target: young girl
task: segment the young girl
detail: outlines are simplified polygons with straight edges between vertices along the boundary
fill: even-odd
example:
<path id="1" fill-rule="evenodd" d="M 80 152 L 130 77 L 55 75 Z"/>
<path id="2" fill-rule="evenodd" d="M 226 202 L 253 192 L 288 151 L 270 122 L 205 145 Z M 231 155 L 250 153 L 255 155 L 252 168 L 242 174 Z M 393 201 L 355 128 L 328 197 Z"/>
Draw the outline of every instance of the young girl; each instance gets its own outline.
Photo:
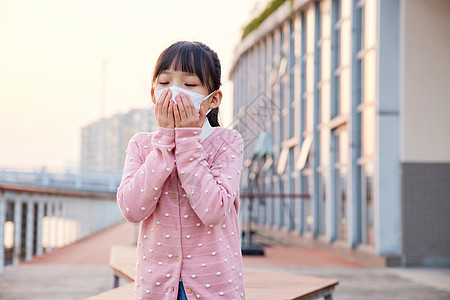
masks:
<path id="1" fill-rule="evenodd" d="M 137 133 L 129 142 L 122 180 L 117 193 L 118 204 L 125 219 L 130 222 L 141 222 L 138 240 L 135 288 L 136 299 L 245 299 L 240 236 L 238 224 L 239 186 L 243 155 L 243 139 L 237 131 L 220 127 L 218 121 L 218 110 L 222 97 L 220 86 L 221 67 L 217 54 L 204 44 L 197 42 L 177 42 L 163 51 L 157 60 L 152 81 L 152 101 L 156 104 L 155 113 L 158 129 L 151 133 Z"/>

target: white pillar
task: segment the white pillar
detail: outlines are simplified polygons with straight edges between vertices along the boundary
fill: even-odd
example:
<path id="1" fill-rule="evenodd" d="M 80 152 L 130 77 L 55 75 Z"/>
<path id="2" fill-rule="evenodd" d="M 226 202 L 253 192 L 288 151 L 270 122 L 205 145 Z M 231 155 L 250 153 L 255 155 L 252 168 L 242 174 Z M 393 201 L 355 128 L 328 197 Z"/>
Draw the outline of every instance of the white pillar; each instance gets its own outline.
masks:
<path id="1" fill-rule="evenodd" d="M 33 254 L 33 250 L 34 228 L 34 204 L 31 195 L 27 194 L 24 198 L 24 200 L 27 200 L 27 205 L 26 226 L 26 253 L 25 260 L 29 262 L 30 261 L 32 260 Z"/>
<path id="2" fill-rule="evenodd" d="M 55 196 L 51 196 L 49 197 L 51 200 L 51 211 L 52 215 L 50 225 L 50 233 L 51 231 L 50 238 L 50 243 L 52 250 L 56 249 L 56 232 L 57 234 L 56 226 L 57 228 L 56 215 L 57 211 L 56 210 L 56 206 L 57 200 Z"/>
<path id="3" fill-rule="evenodd" d="M 66 215 L 67 217 L 67 200 L 70 198 L 66 197 L 62 197 L 64 198 L 61 198 L 61 222 L 60 227 L 61 225 L 60 233 L 61 231 L 61 247 L 65 246 L 67 243 L 67 233 L 66 235 L 67 228 L 67 224 L 68 226 Z"/>
<path id="4" fill-rule="evenodd" d="M 84 227 L 83 208 L 82 203 L 83 205 L 81 198 L 76 198 L 75 208 L 76 210 L 76 218 L 75 216 L 77 223 L 77 233 L 76 240 L 78 240 L 84 237 Z"/>
<path id="5" fill-rule="evenodd" d="M 89 235 L 98 230 L 98 225 L 97 227 L 98 220 L 95 219 L 95 201 L 92 199 L 87 199 L 87 211 L 86 211 L 88 218 L 88 225 L 89 223 L 88 231 L 88 235 Z"/>
<path id="6" fill-rule="evenodd" d="M 68 215 L 71 222 L 71 230 L 69 242 L 70 243 L 74 242 L 76 240 L 78 233 L 78 223 L 77 223 L 75 207 L 76 202 L 76 198 L 71 198 L 69 203 L 68 210 Z"/>
<path id="7" fill-rule="evenodd" d="M 46 247 L 46 253 L 50 253 L 52 249 L 51 248 L 51 220 L 53 216 L 52 205 L 52 200 L 50 196 L 46 195 L 45 197 L 45 201 L 47 205 L 46 214 L 46 230 L 45 234 L 44 232 L 42 233 L 46 235 L 47 244 Z"/>
<path id="8" fill-rule="evenodd" d="M 6 221 L 6 199 L 5 194 L 4 192 L 0 192 L 0 275 L 3 274 L 5 259 L 4 238 L 4 225 Z"/>
<path id="9" fill-rule="evenodd" d="M 102 211 L 107 212 L 109 211 L 108 206 L 108 201 L 104 200 L 95 200 L 94 202 L 95 206 L 94 215 L 93 214 L 94 221 L 97 225 L 95 230 L 101 230 L 105 228 L 108 224 L 108 219 L 110 215 L 110 213 L 101 213 Z M 97 218 L 101 218 L 97 221 L 96 220 Z"/>
<path id="10" fill-rule="evenodd" d="M 82 229 L 82 238 L 86 237 L 88 233 L 88 228 L 87 223 L 88 225 L 87 209 L 86 204 L 86 200 L 79 198 L 79 200 L 81 204 L 81 210 L 80 210 Z"/>
<path id="11" fill-rule="evenodd" d="M 42 198 L 44 197 L 36 195 L 35 194 L 36 200 L 38 204 L 37 220 L 36 237 L 36 255 L 37 257 L 41 257 L 43 253 L 42 242 L 42 222 L 44 214 L 44 203 Z"/>
<path id="12" fill-rule="evenodd" d="M 60 209 L 61 197 L 63 196 L 55 196 L 54 199 L 54 234 L 55 232 L 54 241 L 54 246 L 53 244 L 54 249 L 58 249 L 59 247 L 59 243 L 61 239 L 61 213 Z"/>
<path id="13" fill-rule="evenodd" d="M 22 230 L 21 226 L 22 222 L 22 203 L 21 199 L 22 195 L 17 193 L 15 193 L 14 212 L 14 235 L 13 258 L 13 264 L 16 265 L 20 265 L 21 244 Z"/>

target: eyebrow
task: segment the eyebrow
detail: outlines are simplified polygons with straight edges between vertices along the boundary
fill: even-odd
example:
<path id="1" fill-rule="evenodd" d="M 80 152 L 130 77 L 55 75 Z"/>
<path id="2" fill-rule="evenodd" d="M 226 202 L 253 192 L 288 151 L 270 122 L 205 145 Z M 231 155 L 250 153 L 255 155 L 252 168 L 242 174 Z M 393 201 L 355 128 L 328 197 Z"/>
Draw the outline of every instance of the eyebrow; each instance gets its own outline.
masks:
<path id="1" fill-rule="evenodd" d="M 172 74 L 172 71 L 166 70 L 163 71 L 162 70 L 160 74 L 168 74 L 168 75 Z M 193 73 L 187 73 L 186 76 L 197 76 L 197 74 Z"/>

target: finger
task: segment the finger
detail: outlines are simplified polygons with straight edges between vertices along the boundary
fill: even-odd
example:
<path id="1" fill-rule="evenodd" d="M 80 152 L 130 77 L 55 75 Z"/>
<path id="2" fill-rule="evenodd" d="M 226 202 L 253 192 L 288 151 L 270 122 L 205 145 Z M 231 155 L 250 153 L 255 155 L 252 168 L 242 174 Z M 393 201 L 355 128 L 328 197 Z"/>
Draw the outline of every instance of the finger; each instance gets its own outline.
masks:
<path id="1" fill-rule="evenodd" d="M 194 118 L 198 118 L 198 113 L 193 102 L 190 98 L 190 97 L 187 98 L 188 100 L 192 115 Z"/>
<path id="2" fill-rule="evenodd" d="M 163 108 L 162 112 L 166 114 L 167 117 L 167 113 L 169 104 L 171 97 L 171 92 L 172 91 L 168 90 L 167 91 L 164 98 L 163 97 L 162 110 Z"/>
<path id="3" fill-rule="evenodd" d="M 192 118 L 198 118 L 198 114 L 192 101 L 188 95 L 186 93 L 185 95 L 186 103 L 187 107 L 186 107 L 189 113 L 189 116 Z"/>
<path id="4" fill-rule="evenodd" d="M 164 89 L 164 90 L 161 94 L 157 100 L 157 103 L 161 103 L 159 104 L 163 103 L 164 100 L 169 90 L 170 91 L 169 89 L 168 89 Z"/>
<path id="5" fill-rule="evenodd" d="M 162 94 L 160 96 L 157 102 L 159 114 L 161 116 L 165 115 L 164 114 L 164 104 L 168 91 L 166 90 L 164 90 Z"/>
<path id="6" fill-rule="evenodd" d="M 180 123 L 181 119 L 180 117 L 180 113 L 178 109 L 178 105 L 175 103 L 173 103 L 173 115 L 175 123 L 175 126 L 178 127 Z"/>
<path id="7" fill-rule="evenodd" d="M 159 119 L 160 109 L 160 104 L 158 100 L 155 104 L 155 115 L 157 119 Z"/>
<path id="8" fill-rule="evenodd" d="M 163 101 L 165 98 L 167 94 L 168 90 L 164 90 L 162 94 L 160 95 L 159 100 L 158 98 L 156 104 L 157 118 L 160 119 L 161 119 L 162 115 L 163 115 L 163 111 L 162 107 L 163 105 Z"/>
<path id="9" fill-rule="evenodd" d="M 194 115 L 192 111 L 192 108 L 193 104 L 191 107 L 192 102 L 189 96 L 183 93 L 182 93 L 181 97 L 183 102 L 186 113 L 187 118 L 192 119 L 194 118 Z M 194 110 L 195 112 L 195 108 L 194 106 Z"/>
<path id="10" fill-rule="evenodd" d="M 167 110 L 164 111 L 167 113 L 166 116 L 168 118 L 172 117 L 172 115 L 169 111 L 172 95 L 172 92 L 169 90 L 166 96 L 164 104 L 167 109 Z"/>
<path id="11" fill-rule="evenodd" d="M 187 119 L 187 114 L 185 106 L 185 104 L 184 100 L 182 96 L 182 92 L 180 92 L 177 96 L 177 104 L 180 115 L 181 120 Z"/>
<path id="12" fill-rule="evenodd" d="M 204 110 L 203 106 L 200 106 L 199 115 L 199 120 L 200 122 L 198 123 L 202 124 L 199 126 L 202 127 L 206 117 L 206 114 Z"/>
<path id="13" fill-rule="evenodd" d="M 174 104 L 172 99 L 170 99 L 170 101 L 168 111 L 168 118 L 170 121 L 171 125 L 173 125 L 174 121 L 173 110 L 173 106 Z"/>
<path id="14" fill-rule="evenodd" d="M 164 94 L 161 99 L 160 108 L 160 114 L 161 118 L 167 121 L 168 117 L 168 105 L 167 105 L 169 97 L 170 90 L 166 90 Z"/>

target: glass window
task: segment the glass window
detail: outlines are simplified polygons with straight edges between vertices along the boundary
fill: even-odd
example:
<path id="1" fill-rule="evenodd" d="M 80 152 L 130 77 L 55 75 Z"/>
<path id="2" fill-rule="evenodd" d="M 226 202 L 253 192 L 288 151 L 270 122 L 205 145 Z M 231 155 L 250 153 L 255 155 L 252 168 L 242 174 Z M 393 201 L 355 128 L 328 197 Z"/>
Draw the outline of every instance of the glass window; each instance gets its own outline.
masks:
<path id="1" fill-rule="evenodd" d="M 265 88 L 266 88 L 265 92 L 269 98 L 268 108 L 270 112 L 274 111 L 273 99 L 272 95 L 271 76 L 273 64 L 273 60 L 272 37 L 270 34 L 266 39 L 266 45 L 265 50 L 266 54 L 265 59 L 266 57 L 266 69 L 265 67 L 266 77 L 265 75 L 266 81 Z M 267 132 L 271 132 L 272 130 L 272 121 L 271 123 L 272 118 L 267 118 L 265 126 Z"/>
<path id="2" fill-rule="evenodd" d="M 282 104 L 283 104 L 280 97 L 280 79 L 278 75 L 278 70 L 280 62 L 280 41 L 281 37 L 279 27 L 274 31 L 273 40 L 273 53 L 274 65 L 273 69 L 275 69 L 276 79 L 272 88 L 273 90 L 273 104 L 277 106 L 282 110 L 283 109 Z M 280 136 L 281 114 L 273 114 L 273 126 L 271 130 L 274 134 L 274 144 L 276 149 L 274 149 L 278 156 L 278 158 L 281 153 L 281 148 L 280 146 L 282 141 L 282 137 Z"/>
<path id="3" fill-rule="evenodd" d="M 315 39 L 314 31 L 315 27 L 315 8 L 312 4 L 306 12 L 306 52 L 305 56 L 306 66 L 306 72 L 305 77 L 306 81 L 305 104 L 305 113 L 306 111 L 305 120 L 305 130 L 309 132 L 313 132 L 314 122 L 313 116 L 314 114 L 314 88 L 315 90 L 314 81 L 314 61 Z"/>
<path id="4" fill-rule="evenodd" d="M 339 175 L 337 178 L 337 185 L 338 207 L 338 239 L 345 241 L 347 240 L 347 215 L 346 211 L 347 207 L 346 190 L 346 184 L 347 180 L 346 173 L 342 174 L 339 171 Z"/>
<path id="5" fill-rule="evenodd" d="M 312 184 L 312 176 L 310 173 L 309 175 L 304 172 L 303 175 L 304 175 L 304 179 L 303 183 L 304 183 L 303 189 L 304 193 L 310 196 L 309 198 L 305 198 L 304 201 L 304 230 L 307 232 L 312 232 L 313 224 L 314 220 L 312 206 L 312 199 L 313 197 L 312 193 L 313 189 Z M 310 169 L 309 168 L 310 161 L 307 158 L 306 164 L 306 168 Z"/>
<path id="6" fill-rule="evenodd" d="M 335 175 L 336 179 L 337 215 L 337 234 L 338 239 L 345 241 L 347 240 L 347 215 L 346 211 L 347 207 L 347 185 L 348 164 L 349 150 L 349 135 L 348 131 L 346 127 L 335 131 L 336 144 L 337 148 L 336 154 Z"/>
<path id="7" fill-rule="evenodd" d="M 302 134 L 301 129 L 301 115 L 300 111 L 301 91 L 301 17 L 298 13 L 295 17 L 294 26 L 294 54 L 295 52 L 294 61 L 295 59 L 294 68 L 294 84 L 293 82 L 294 90 L 294 104 L 295 102 L 294 111 L 294 130 L 293 135 L 299 139 L 301 134 Z"/>
<path id="8" fill-rule="evenodd" d="M 362 197 L 363 201 L 362 210 L 363 241 L 363 243 L 374 246 L 374 228 L 373 224 L 374 216 L 373 181 L 373 163 L 367 163 L 362 169 Z"/>
<path id="9" fill-rule="evenodd" d="M 319 179 L 319 212 L 318 216 L 319 220 L 319 226 L 318 231 L 319 235 L 325 235 L 326 233 L 326 222 L 327 216 L 326 211 L 327 203 L 326 182 L 326 178 L 321 172 L 318 177 Z"/>
<path id="10" fill-rule="evenodd" d="M 294 87 L 296 83 L 295 78 L 296 67 L 295 60 L 295 37 L 295 19 L 288 22 L 288 49 L 287 57 L 289 58 L 288 63 L 289 72 L 288 75 L 287 94 L 288 94 L 286 107 L 288 110 L 288 114 L 289 118 L 287 126 L 287 130 L 289 138 L 295 137 L 295 107 L 297 102 L 296 100 L 295 89 Z"/>
<path id="11" fill-rule="evenodd" d="M 294 204 L 295 202 L 295 206 L 293 211 L 295 219 L 295 223 L 294 225 L 297 232 L 301 234 L 302 233 L 300 229 L 302 229 L 303 230 L 301 222 L 302 221 L 302 217 L 301 213 L 304 208 L 304 204 L 305 200 L 304 198 L 297 198 L 299 199 L 295 199 Z M 301 187 L 301 180 L 298 172 L 293 176 L 294 180 L 294 192 L 295 194 L 299 194 L 304 193 L 303 189 Z"/>

